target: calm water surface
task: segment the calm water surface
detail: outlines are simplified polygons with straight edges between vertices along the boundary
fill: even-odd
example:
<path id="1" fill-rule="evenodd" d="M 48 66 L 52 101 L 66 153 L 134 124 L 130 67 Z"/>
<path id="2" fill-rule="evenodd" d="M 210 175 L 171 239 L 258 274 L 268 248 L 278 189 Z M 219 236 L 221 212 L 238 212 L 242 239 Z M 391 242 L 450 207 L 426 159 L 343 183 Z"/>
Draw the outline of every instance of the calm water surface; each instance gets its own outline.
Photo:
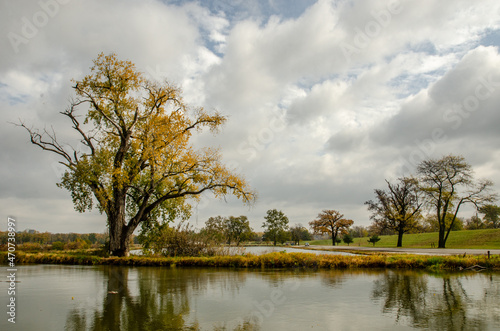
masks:
<path id="1" fill-rule="evenodd" d="M 8 282 L 1 282 L 0 299 L 4 306 L 0 326 L 0 330 L 391 330 L 500 330 L 500 273 L 456 273 L 434 274 L 404 271 L 366 271 L 248 270 L 193 268 L 35 265 L 18 267 L 16 297 L 16 325 L 7 322 Z M 7 275 L 6 267 L 1 267 L 3 275 Z"/>

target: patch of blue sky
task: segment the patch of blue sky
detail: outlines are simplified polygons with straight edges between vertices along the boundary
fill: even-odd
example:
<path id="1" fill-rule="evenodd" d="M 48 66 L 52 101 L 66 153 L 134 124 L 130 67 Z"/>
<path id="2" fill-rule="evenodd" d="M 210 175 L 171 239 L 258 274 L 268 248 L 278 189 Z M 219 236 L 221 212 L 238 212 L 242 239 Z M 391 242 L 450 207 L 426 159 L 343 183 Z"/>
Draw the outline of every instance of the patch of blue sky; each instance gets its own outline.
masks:
<path id="1" fill-rule="evenodd" d="M 490 30 L 483 36 L 479 42 L 480 45 L 489 46 L 494 46 L 499 47 L 500 45 L 500 30 Z"/>
<path id="2" fill-rule="evenodd" d="M 41 82 L 48 83 L 52 82 L 54 79 L 54 75 L 44 74 L 42 74 L 37 77 Z"/>
<path id="3" fill-rule="evenodd" d="M 375 66 L 378 64 L 375 62 L 368 62 L 366 63 L 360 63 L 359 65 L 349 68 L 346 72 L 342 74 L 341 79 L 344 81 L 349 82 L 353 82 L 357 80 L 359 76 L 366 72 L 367 72 Z"/>
<path id="4" fill-rule="evenodd" d="M 338 80 L 340 76 L 337 74 L 325 74 L 321 75 L 312 77 L 301 77 L 294 82 L 294 86 L 295 86 L 299 89 L 307 91 L 310 91 L 315 85 L 320 84 L 326 81 L 334 81 Z"/>
<path id="5" fill-rule="evenodd" d="M 296 18 L 302 15 L 307 8 L 314 4 L 317 0 L 258 0 L 254 1 L 236 0 L 238 1 L 230 0 L 223 1 L 215 0 L 210 0 L 202 3 L 215 13 L 222 11 L 225 13 L 226 17 L 232 21 L 237 21 L 247 19 L 254 19 L 261 20 L 264 24 L 272 16 L 277 16 L 283 19 L 287 19 Z"/>
<path id="6" fill-rule="evenodd" d="M 18 104 L 26 103 L 29 97 L 29 95 L 24 94 L 14 95 L 10 93 L 8 89 L 9 85 L 2 82 L 0 82 L 0 100 L 5 101 L 11 106 Z"/>
<path id="7" fill-rule="evenodd" d="M 216 55 L 220 57 L 223 57 L 224 53 L 224 47 L 222 47 L 226 44 L 224 42 L 216 41 L 212 38 L 209 36 L 210 32 L 205 30 L 204 29 L 201 33 L 203 40 L 203 45 L 212 52 Z"/>
<path id="8" fill-rule="evenodd" d="M 29 95 L 21 94 L 23 95 L 13 96 L 8 96 L 8 99 L 9 105 L 14 106 L 12 105 L 27 103 L 27 101 L 29 97 Z"/>
<path id="9" fill-rule="evenodd" d="M 457 58 L 461 58 L 471 50 L 481 44 L 479 38 L 472 38 L 471 38 L 461 43 L 445 45 L 441 45 L 437 44 L 436 47 L 436 55 L 441 55 L 441 56 L 445 55 L 454 54 Z"/>
<path id="10" fill-rule="evenodd" d="M 434 55 L 438 54 L 438 52 L 434 44 L 429 41 L 425 41 L 418 43 L 409 45 L 409 50 L 413 52 L 420 53 L 422 53 L 430 55 Z"/>
<path id="11" fill-rule="evenodd" d="M 249 19 L 256 19 L 265 22 L 272 16 L 278 16 L 284 19 L 296 18 L 302 15 L 306 9 L 313 5 L 318 0 L 256 0 L 252 1 L 244 0 L 205 0 L 201 1 L 189 0 L 161 0 L 167 4 L 172 4 L 180 6 L 189 3 L 196 3 L 210 10 L 215 15 L 220 15 L 222 12 L 226 18 L 233 22 Z"/>
<path id="12" fill-rule="evenodd" d="M 15 105 L 27 103 L 29 96 L 30 95 L 23 95 L 25 94 L 20 95 L 16 95 L 14 96 L 7 93 L 4 93 L 0 91 L 0 100 L 4 100 L 11 106 L 15 106 Z"/>
<path id="13" fill-rule="evenodd" d="M 400 52 L 395 52 L 384 56 L 384 60 L 387 64 L 388 63 L 392 62 L 396 57 L 400 56 L 403 52 L 412 53 L 421 53 L 429 55 L 438 55 L 439 53 L 434 44 L 429 41 L 422 41 L 424 42 L 416 43 L 408 43 L 406 46 L 404 51 Z"/>
<path id="14" fill-rule="evenodd" d="M 283 20 L 299 18 L 308 8 L 317 2 L 317 0 L 257 0 L 253 1 L 243 0 L 171 0 L 161 0 L 166 4 L 178 6 L 182 6 L 191 3 L 196 3 L 201 6 L 208 9 L 213 15 L 223 17 L 229 21 L 230 26 L 244 20 L 253 20 L 259 22 L 264 27 L 272 16 L 276 16 Z M 202 28 L 201 33 L 203 40 L 204 46 L 218 56 L 223 56 L 224 50 L 224 43 L 214 40 L 210 36 L 211 32 Z"/>
<path id="15" fill-rule="evenodd" d="M 415 75 L 411 75 L 407 73 L 404 73 L 396 77 L 389 81 L 387 85 L 394 88 L 395 94 L 397 98 L 404 98 L 417 93 L 423 89 L 427 88 L 431 84 L 444 74 L 444 69 L 441 69 Z"/>

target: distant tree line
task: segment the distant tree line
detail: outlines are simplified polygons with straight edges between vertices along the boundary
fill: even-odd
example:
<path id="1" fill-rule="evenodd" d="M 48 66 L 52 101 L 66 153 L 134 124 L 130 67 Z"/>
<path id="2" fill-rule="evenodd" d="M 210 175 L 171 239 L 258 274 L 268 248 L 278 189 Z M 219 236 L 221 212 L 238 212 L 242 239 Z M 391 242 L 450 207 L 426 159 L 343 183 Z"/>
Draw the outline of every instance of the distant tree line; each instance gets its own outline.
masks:
<path id="1" fill-rule="evenodd" d="M 66 243 L 75 242 L 79 240 L 86 242 L 91 245 L 97 244 L 104 245 L 108 239 L 108 235 L 101 233 L 88 233 L 84 234 L 74 233 L 59 233 L 41 232 L 30 230 L 32 231 L 27 231 L 17 232 L 15 237 L 16 239 L 16 244 L 35 243 L 43 245 L 51 244 L 55 242 L 59 242 Z M 0 232 L 0 244 L 7 244 L 8 232 Z"/>
<path id="2" fill-rule="evenodd" d="M 95 248 L 106 248 L 109 244 L 109 239 L 107 234 L 99 233 L 88 233 L 84 234 L 74 233 L 61 233 L 39 232 L 35 230 L 27 230 L 17 232 L 15 238 L 19 250 L 28 251 L 57 250 L 69 250 Z M 8 232 L 0 232 L 0 250 L 4 250 L 6 248 L 8 240 Z M 132 239 L 135 239 L 135 235 Z"/>

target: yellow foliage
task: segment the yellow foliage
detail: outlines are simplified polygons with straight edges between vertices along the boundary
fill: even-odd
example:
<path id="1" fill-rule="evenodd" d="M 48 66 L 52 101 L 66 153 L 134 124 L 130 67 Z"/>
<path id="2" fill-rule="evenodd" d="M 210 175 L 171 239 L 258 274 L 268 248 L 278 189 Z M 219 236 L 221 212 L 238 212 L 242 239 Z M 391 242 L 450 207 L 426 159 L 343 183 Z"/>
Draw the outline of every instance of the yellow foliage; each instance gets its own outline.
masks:
<path id="1" fill-rule="evenodd" d="M 227 119 L 217 112 L 211 113 L 202 108 L 192 109 L 183 102 L 181 88 L 166 82 L 161 84 L 145 78 L 130 61 L 119 60 L 115 54 L 105 55 L 101 53 L 96 59 L 89 75 L 74 83 L 77 97 L 66 114 L 73 122 L 90 151 L 76 155 L 60 185 L 72 192 L 74 201 L 80 211 L 93 206 L 88 195 L 91 191 L 99 204 L 100 209 L 109 215 L 118 213 L 117 206 L 124 203 L 130 222 L 126 225 L 135 226 L 143 220 L 175 210 L 190 197 L 194 197 L 206 190 L 212 191 L 217 197 L 232 194 L 246 202 L 252 202 L 256 196 L 242 177 L 231 172 L 221 161 L 221 155 L 218 149 L 212 148 L 194 150 L 190 143 L 192 133 L 206 128 L 216 133 Z M 74 112 L 87 106 L 83 124 L 93 127 L 88 131 L 83 131 Z"/>
<path id="2" fill-rule="evenodd" d="M 129 61 L 119 60 L 115 54 L 105 55 L 101 53 L 94 62 L 89 74 L 79 81 L 74 81 L 76 98 L 62 114 L 70 119 L 85 148 L 69 152 L 57 140 L 55 134 L 46 131 L 42 134 L 21 124 L 30 134 L 32 143 L 63 158 L 61 162 L 67 169 L 58 185 L 70 191 L 76 209 L 81 212 L 92 208 L 95 198 L 100 211 L 107 213 L 110 232 L 110 250 L 120 255 L 126 255 L 128 249 L 127 240 L 139 224 L 149 224 L 161 217 L 170 220 L 180 215 L 185 217 L 189 212 L 188 198 L 195 198 L 205 191 L 212 191 L 218 198 L 230 193 L 248 203 L 255 201 L 256 195 L 241 176 L 233 173 L 221 161 L 221 155 L 218 149 L 194 150 L 189 141 L 193 133 L 207 128 L 215 134 L 227 119 L 217 112 L 210 113 L 202 108 L 191 108 L 183 101 L 181 88 L 167 82 L 161 83 L 149 80 Z M 83 109 L 83 117 L 77 113 Z"/>

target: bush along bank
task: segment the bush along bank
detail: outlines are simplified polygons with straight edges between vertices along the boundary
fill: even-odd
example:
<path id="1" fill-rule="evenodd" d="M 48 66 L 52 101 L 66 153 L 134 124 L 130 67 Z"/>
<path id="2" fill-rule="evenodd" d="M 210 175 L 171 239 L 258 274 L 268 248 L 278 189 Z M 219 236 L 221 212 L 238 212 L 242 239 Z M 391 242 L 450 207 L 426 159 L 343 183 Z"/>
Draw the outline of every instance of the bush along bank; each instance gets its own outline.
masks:
<path id="1" fill-rule="evenodd" d="M 423 269 L 434 270 L 452 270 L 477 269 L 500 270 L 500 256 L 496 255 L 489 258 L 485 256 L 428 256 L 400 254 L 385 254 L 350 256 L 342 255 L 319 255 L 308 253 L 293 253 L 275 252 L 262 255 L 245 255 L 202 257 L 164 257 L 142 256 L 120 257 L 106 257 L 88 253 L 27 253 L 19 251 L 16 255 L 16 264 L 57 264 L 80 265 L 112 265 L 135 266 L 225 267 L 240 268 L 295 268 L 328 269 L 367 268 Z M 0 260 L 4 265 L 8 263 L 8 252 L 0 252 Z"/>

